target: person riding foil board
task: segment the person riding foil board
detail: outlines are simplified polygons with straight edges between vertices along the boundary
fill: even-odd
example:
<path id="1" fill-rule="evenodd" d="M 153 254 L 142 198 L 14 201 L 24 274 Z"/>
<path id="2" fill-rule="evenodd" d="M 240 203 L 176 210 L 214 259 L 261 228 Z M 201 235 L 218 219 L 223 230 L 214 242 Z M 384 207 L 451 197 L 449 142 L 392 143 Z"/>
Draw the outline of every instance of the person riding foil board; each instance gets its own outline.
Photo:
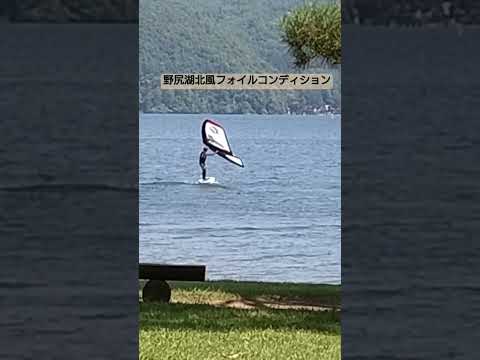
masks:
<path id="1" fill-rule="evenodd" d="M 206 179 L 207 169 L 206 161 L 208 156 L 211 156 L 216 154 L 216 152 L 210 153 L 208 153 L 208 148 L 204 147 L 199 157 L 199 164 L 202 170 L 202 178 L 205 182 Z"/>

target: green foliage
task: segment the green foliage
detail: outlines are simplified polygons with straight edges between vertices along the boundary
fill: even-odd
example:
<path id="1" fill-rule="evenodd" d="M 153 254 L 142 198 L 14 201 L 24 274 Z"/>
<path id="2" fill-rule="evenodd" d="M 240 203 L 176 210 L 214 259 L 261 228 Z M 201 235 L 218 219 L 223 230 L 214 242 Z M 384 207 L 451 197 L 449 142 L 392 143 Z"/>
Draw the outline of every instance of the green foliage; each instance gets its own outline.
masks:
<path id="1" fill-rule="evenodd" d="M 288 48 L 282 41 L 279 23 L 284 15 L 290 10 L 297 7 L 304 0 L 210 0 L 201 2 L 182 0 L 140 0 L 140 61 L 139 65 L 140 77 L 140 110 L 146 112 L 223 113 L 264 113 L 307 112 L 314 107 L 318 108 L 325 104 L 339 105 L 340 97 L 340 73 L 338 68 L 312 67 L 308 72 L 332 72 L 335 80 L 334 89 L 330 91 L 192 91 L 185 90 L 161 91 L 159 87 L 161 73 L 287 73 L 298 72 L 294 64 L 295 60 L 289 53 Z"/>
<path id="2" fill-rule="evenodd" d="M 282 40 L 288 44 L 292 53 L 296 60 L 296 65 L 300 67 L 304 67 L 308 65 L 315 59 L 319 58 L 331 64 L 341 64 L 341 12 L 340 5 L 336 4 L 326 4 L 314 3 L 305 5 L 284 16 L 281 22 L 281 27 L 283 31 Z"/>

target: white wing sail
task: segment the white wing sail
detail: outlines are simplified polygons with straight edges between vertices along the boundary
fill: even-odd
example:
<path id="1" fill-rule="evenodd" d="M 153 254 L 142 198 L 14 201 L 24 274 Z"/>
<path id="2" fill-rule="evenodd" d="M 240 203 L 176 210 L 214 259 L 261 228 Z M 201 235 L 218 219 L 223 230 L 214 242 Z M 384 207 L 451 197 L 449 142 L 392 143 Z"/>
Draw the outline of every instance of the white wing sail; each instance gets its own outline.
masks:
<path id="1" fill-rule="evenodd" d="M 210 120 L 206 120 L 204 123 L 203 137 L 206 144 L 217 149 L 217 150 L 222 151 L 227 153 L 231 153 L 231 149 L 227 139 L 225 131 L 222 127 L 215 123 Z"/>
<path id="2" fill-rule="evenodd" d="M 202 137 L 204 144 L 208 146 L 212 150 L 217 152 L 217 154 L 229 161 L 240 167 L 244 167 L 243 161 L 241 159 L 234 155 L 230 146 L 226 133 L 224 129 L 221 125 L 210 119 L 206 119 L 203 123 L 202 128 Z"/>

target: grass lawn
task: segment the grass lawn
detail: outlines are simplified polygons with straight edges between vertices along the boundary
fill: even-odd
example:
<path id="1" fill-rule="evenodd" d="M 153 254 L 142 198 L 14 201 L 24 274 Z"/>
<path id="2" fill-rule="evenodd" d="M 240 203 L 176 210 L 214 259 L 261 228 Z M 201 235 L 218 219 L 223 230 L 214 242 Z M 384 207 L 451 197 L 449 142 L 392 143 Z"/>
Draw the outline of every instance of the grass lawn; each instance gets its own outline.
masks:
<path id="1" fill-rule="evenodd" d="M 225 281 L 227 282 L 186 283 L 169 282 L 173 289 L 171 304 L 162 304 L 140 303 L 140 359 L 183 360 L 252 359 L 258 360 L 309 359 L 340 359 L 340 312 L 335 310 L 340 307 L 340 286 L 290 284 L 250 283 Z"/>

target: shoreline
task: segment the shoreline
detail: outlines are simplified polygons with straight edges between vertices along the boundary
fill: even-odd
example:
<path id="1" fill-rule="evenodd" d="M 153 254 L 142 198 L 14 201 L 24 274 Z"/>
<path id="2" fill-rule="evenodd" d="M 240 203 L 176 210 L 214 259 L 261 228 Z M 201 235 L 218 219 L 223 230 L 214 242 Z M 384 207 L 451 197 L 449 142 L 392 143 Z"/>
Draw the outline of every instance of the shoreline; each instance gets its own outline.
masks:
<path id="1" fill-rule="evenodd" d="M 300 283 L 291 283 L 285 282 L 279 283 L 267 282 L 220 280 L 200 282 L 190 282 L 168 281 L 172 289 L 172 304 L 199 304 L 242 309 L 268 308 L 277 309 L 322 310 L 340 310 L 341 304 L 341 285 Z M 139 280 L 139 293 L 146 282 L 145 280 Z M 138 300 L 142 301 L 140 295 Z"/>

